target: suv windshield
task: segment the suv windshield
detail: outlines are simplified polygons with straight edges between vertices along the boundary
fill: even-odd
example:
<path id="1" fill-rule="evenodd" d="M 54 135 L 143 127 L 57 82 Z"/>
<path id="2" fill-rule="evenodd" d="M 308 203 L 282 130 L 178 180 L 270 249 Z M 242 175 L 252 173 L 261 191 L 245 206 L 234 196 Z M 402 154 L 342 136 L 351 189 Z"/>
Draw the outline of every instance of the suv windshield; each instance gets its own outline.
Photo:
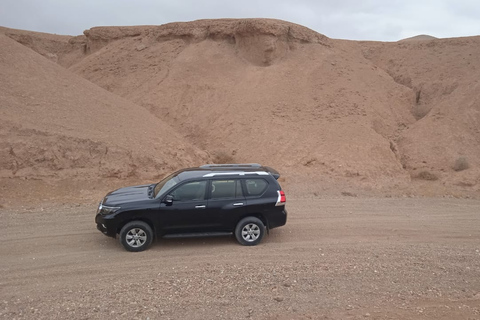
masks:
<path id="1" fill-rule="evenodd" d="M 154 189 L 154 198 L 156 198 L 164 193 L 179 182 L 179 180 L 176 176 L 176 172 L 166 177 L 157 184 Z"/>

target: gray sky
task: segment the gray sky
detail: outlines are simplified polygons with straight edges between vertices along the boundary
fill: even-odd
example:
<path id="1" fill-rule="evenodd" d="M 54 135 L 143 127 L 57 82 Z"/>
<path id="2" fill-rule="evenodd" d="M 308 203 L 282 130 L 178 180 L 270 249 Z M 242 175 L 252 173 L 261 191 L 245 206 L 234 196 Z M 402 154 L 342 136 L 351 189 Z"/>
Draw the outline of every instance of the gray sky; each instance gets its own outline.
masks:
<path id="1" fill-rule="evenodd" d="M 59 34 L 74 35 L 82 34 L 84 30 L 95 26 L 120 25 L 158 25 L 171 22 L 221 18 L 273 18 L 285 20 L 305 26 L 332 38 L 359 40 L 395 41 L 420 34 L 426 34 L 441 38 L 480 35 L 480 0 L 316 0 L 275 1 L 271 0 L 244 1 L 214 0 L 199 1 L 189 0 L 13 0 L 0 0 L 0 26 Z"/>

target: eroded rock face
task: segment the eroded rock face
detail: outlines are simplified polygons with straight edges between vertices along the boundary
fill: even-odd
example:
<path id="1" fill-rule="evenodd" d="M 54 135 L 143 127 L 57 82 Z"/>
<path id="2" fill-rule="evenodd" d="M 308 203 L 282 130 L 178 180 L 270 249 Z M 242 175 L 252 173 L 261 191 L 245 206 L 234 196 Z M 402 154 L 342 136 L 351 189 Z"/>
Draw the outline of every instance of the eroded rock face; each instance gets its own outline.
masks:
<path id="1" fill-rule="evenodd" d="M 263 66 L 267 66 L 271 65 L 288 54 L 289 46 L 287 42 L 283 41 L 276 37 L 271 35 L 252 35 L 242 36 L 240 35 L 236 37 L 236 46 L 239 56 L 255 65 Z"/>
<path id="2" fill-rule="evenodd" d="M 307 28 L 280 20 L 264 19 L 224 19 L 220 20 L 204 20 L 182 23 L 173 23 L 157 26 L 111 27 L 95 27 L 84 32 L 87 40 L 87 53 L 94 53 L 112 41 L 135 37 L 145 38 L 159 42 L 181 39 L 187 44 L 196 43 L 207 40 L 223 41 L 235 47 L 240 57 L 255 65 L 262 66 L 269 66 L 286 56 L 290 50 L 294 49 L 297 43 L 315 43 L 329 46 L 330 42 L 328 38 Z"/>

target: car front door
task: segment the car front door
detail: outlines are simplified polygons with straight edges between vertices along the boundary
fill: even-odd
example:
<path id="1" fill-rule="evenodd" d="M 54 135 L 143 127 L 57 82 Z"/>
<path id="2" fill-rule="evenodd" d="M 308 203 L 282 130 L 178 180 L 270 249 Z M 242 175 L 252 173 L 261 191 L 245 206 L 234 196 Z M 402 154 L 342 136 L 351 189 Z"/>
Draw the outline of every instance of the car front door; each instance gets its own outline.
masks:
<path id="1" fill-rule="evenodd" d="M 207 180 L 201 181 L 192 181 L 180 185 L 163 198 L 159 208 L 157 219 L 158 233 L 162 234 L 183 233 L 191 233 L 200 232 L 206 223 L 207 203 L 206 197 L 207 187 Z M 173 200 L 168 204 L 165 200 L 168 197 Z"/>

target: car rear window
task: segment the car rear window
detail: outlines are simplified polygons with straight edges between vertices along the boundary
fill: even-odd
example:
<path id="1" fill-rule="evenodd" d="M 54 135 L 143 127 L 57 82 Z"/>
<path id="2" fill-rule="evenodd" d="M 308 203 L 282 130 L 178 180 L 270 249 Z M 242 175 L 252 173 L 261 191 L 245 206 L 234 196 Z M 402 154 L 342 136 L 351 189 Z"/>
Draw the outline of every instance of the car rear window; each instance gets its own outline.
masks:
<path id="1" fill-rule="evenodd" d="M 238 180 L 212 180 L 211 193 L 211 199 L 218 199 L 235 198 L 239 198 L 243 197 L 240 181 Z"/>
<path id="2" fill-rule="evenodd" d="M 268 185 L 267 181 L 263 179 L 245 179 L 246 190 L 247 196 L 259 196 L 263 194 L 266 189 Z"/>

